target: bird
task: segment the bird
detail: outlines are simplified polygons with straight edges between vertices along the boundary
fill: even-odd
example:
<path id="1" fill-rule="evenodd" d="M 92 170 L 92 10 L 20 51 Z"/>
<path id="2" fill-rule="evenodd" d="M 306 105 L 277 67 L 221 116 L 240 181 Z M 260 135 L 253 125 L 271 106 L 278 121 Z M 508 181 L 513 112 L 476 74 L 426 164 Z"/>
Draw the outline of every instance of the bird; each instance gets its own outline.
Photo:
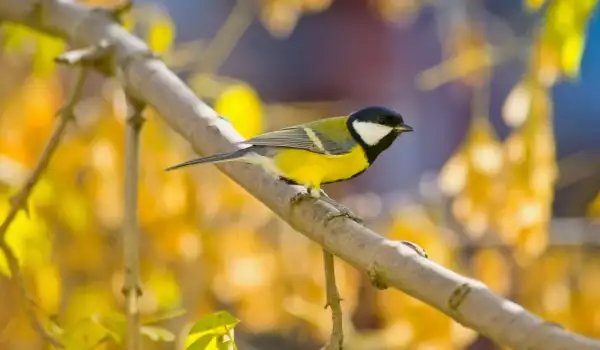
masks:
<path id="1" fill-rule="evenodd" d="M 340 215 L 361 221 L 345 207 L 332 199 L 321 189 L 321 185 L 348 180 L 360 175 L 372 166 L 381 153 L 390 147 L 400 134 L 415 130 L 405 123 L 402 114 L 392 109 L 381 106 L 370 106 L 353 112 L 345 116 L 331 117 L 264 133 L 237 143 L 248 146 L 231 152 L 212 155 L 195 159 L 166 168 L 169 171 L 192 165 L 236 161 L 260 166 L 270 174 L 289 184 L 303 186 L 307 192 L 300 192 L 290 200 L 292 204 L 296 204 L 305 198 L 322 199 L 337 208 Z"/>

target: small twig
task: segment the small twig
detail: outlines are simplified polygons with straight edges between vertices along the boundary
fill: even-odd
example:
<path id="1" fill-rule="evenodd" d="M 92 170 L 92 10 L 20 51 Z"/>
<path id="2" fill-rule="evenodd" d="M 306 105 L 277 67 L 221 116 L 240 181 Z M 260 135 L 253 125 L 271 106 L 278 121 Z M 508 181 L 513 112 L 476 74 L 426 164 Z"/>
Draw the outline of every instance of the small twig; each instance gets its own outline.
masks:
<path id="1" fill-rule="evenodd" d="M 524 49 L 523 43 L 519 41 L 515 41 L 500 47 L 492 47 L 491 45 L 486 47 L 476 47 L 470 48 L 434 66 L 422 71 L 417 75 L 416 84 L 419 89 L 426 91 L 435 89 L 444 84 L 460 79 L 473 73 L 485 69 L 491 69 L 496 66 L 503 64 L 511 59 L 516 58 L 521 56 Z M 476 62 L 470 65 L 464 64 L 470 60 Z M 475 60 L 474 57 L 482 57 Z"/>
<path id="2" fill-rule="evenodd" d="M 339 350 L 343 349 L 343 323 L 341 305 L 340 301 L 342 300 L 339 295 L 336 283 L 334 261 L 334 256 L 323 248 L 323 255 L 325 274 L 327 302 L 325 308 L 330 307 L 332 316 L 332 330 L 329 342 L 325 349 L 330 350 Z"/>
<path id="3" fill-rule="evenodd" d="M 127 350 L 141 350 L 141 338 L 140 334 L 141 324 L 138 301 L 142 293 L 140 284 L 139 253 L 140 247 L 138 225 L 138 189 L 140 133 L 144 122 L 142 115 L 143 104 L 128 98 L 129 112 L 127 120 L 125 139 L 125 179 L 124 194 L 125 198 L 123 242 L 125 273 L 125 278 L 122 291 L 126 300 L 127 331 L 126 346 Z"/>
<path id="4" fill-rule="evenodd" d="M 69 51 L 55 58 L 55 62 L 62 64 L 68 65 L 73 66 L 71 65 L 87 66 L 96 64 L 99 60 L 107 56 L 107 55 L 112 48 L 112 46 L 107 40 L 101 40 L 98 44 L 91 46 Z"/>
<path id="5" fill-rule="evenodd" d="M 69 121 L 74 120 L 74 108 L 82 93 L 84 83 L 87 76 L 87 69 L 81 68 L 76 79 L 75 85 L 72 90 L 68 103 L 58 112 L 60 119 L 49 140 L 36 166 L 23 187 L 11 200 L 11 208 L 7 216 L 0 227 L 0 247 L 4 252 L 12 276 L 21 293 L 24 302 L 25 310 L 32 326 L 41 337 L 56 347 L 63 347 L 61 342 L 48 333 L 36 315 L 33 304 L 28 294 L 19 269 L 19 263 L 10 246 L 6 243 L 5 236 L 10 225 L 16 217 L 19 211 L 23 210 L 27 212 L 27 201 L 33 189 L 46 169 L 60 142 Z"/>
<path id="6" fill-rule="evenodd" d="M 130 12 L 133 6 L 133 0 L 125 0 L 120 4 L 109 7 L 97 7 L 92 10 L 102 12 L 113 20 L 122 25 L 123 25 L 123 17 L 126 13 Z"/>
<path id="7" fill-rule="evenodd" d="M 119 5 L 118 5 L 112 8 L 111 10 L 114 15 L 118 19 L 125 13 L 130 11 L 133 6 L 133 0 L 126 0 Z"/>
<path id="8" fill-rule="evenodd" d="M 212 40 L 208 44 L 203 54 L 204 59 L 201 62 L 201 70 L 212 72 L 217 72 L 233 50 L 243 35 L 252 23 L 254 17 L 252 12 L 248 6 L 248 1 L 244 0 L 238 0 L 232 9 L 224 23 L 219 29 Z"/>

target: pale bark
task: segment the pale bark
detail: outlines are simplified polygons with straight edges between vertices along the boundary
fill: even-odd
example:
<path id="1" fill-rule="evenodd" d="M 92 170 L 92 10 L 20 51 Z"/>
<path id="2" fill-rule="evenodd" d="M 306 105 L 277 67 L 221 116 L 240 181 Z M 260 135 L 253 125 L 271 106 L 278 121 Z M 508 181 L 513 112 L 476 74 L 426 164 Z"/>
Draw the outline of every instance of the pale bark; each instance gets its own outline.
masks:
<path id="1" fill-rule="evenodd" d="M 528 312 L 518 305 L 493 294 L 480 282 L 461 276 L 422 257 L 406 245 L 391 241 L 350 220 L 339 218 L 326 223 L 328 214 L 336 210 L 323 202 L 303 201 L 292 211 L 288 202 L 299 190 L 276 180 L 255 167 L 238 164 L 223 164 L 218 167 L 280 216 L 298 231 L 360 270 L 368 273 L 379 282 L 398 289 L 431 305 L 468 327 L 472 328 L 502 344 L 517 349 L 565 349 L 600 349 L 600 342 L 572 333 L 544 321 Z M 184 137 L 199 153 L 206 154 L 232 150 L 232 143 L 243 139 L 228 123 L 218 118 L 215 112 L 203 102 L 160 61 L 147 55 L 147 47 L 141 40 L 131 35 L 104 13 L 67 1 L 43 1 L 47 6 L 41 11 L 36 0 L 0 0 L 0 19 L 22 23 L 46 32 L 60 36 L 77 45 L 86 46 L 95 44 L 104 39 L 115 45 L 116 62 L 122 73 L 118 75 L 130 94 L 147 103 L 159 112 L 167 124 Z"/>

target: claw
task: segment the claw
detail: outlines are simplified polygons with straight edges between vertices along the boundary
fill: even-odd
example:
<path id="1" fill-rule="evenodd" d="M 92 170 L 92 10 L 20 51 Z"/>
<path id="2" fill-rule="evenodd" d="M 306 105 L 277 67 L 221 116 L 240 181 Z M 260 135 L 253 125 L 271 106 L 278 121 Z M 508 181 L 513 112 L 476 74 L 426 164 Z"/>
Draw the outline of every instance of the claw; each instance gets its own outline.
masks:
<path id="1" fill-rule="evenodd" d="M 326 223 L 328 223 L 332 220 L 338 217 L 345 217 L 354 221 L 362 225 L 363 221 L 363 220 L 357 216 L 355 215 L 347 209 L 337 209 L 340 211 L 337 213 L 332 213 L 327 215 L 326 219 Z"/>
<path id="2" fill-rule="evenodd" d="M 299 204 L 301 202 L 306 199 L 310 198 L 314 198 L 307 192 L 299 192 L 290 199 L 290 204 L 295 205 Z"/>
<path id="3" fill-rule="evenodd" d="M 324 191 L 320 190 L 318 192 L 313 190 L 309 188 L 306 192 L 300 192 L 293 196 L 290 200 L 290 204 L 293 206 L 298 204 L 306 199 L 320 199 L 326 202 L 335 207 L 339 211 L 336 213 L 332 213 L 327 215 L 326 220 L 326 225 L 330 221 L 336 218 L 341 217 L 345 217 L 354 221 L 360 224 L 363 223 L 362 219 L 352 213 L 349 209 L 337 202 L 330 198 Z"/>

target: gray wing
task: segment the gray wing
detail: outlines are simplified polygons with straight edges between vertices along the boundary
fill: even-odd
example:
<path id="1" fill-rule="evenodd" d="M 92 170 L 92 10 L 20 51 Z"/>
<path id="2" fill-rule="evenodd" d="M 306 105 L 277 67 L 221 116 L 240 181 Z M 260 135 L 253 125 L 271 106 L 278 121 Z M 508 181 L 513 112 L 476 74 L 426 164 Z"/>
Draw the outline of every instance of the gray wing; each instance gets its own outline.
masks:
<path id="1" fill-rule="evenodd" d="M 316 153 L 338 155 L 348 153 L 356 144 L 355 140 L 337 141 L 333 140 L 317 131 L 299 126 L 294 126 L 279 130 L 265 133 L 244 141 L 238 142 L 241 144 L 246 144 L 258 146 L 277 147 L 292 148 L 301 149 Z"/>

